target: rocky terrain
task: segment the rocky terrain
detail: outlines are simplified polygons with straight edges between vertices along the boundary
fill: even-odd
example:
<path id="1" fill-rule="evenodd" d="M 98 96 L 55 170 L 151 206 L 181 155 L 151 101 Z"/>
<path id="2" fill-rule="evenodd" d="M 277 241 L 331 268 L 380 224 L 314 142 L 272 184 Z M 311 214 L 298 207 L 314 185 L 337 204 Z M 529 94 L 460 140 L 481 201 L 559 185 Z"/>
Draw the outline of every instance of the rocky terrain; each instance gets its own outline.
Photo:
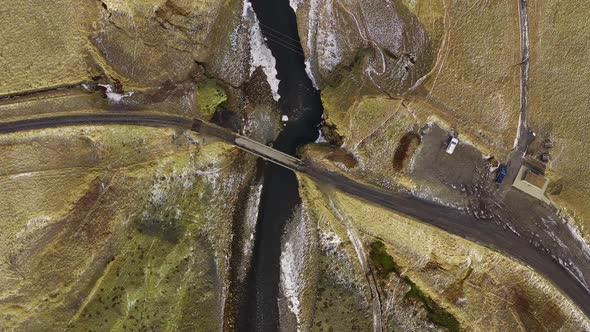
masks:
<path id="1" fill-rule="evenodd" d="M 78 126 L 0 135 L 0 221 L 0 330 L 159 330 L 204 331 L 235 330 L 240 300 L 252 259 L 263 183 L 261 163 L 256 157 L 204 135 L 177 130 L 122 126 Z M 479 203 L 492 194 L 493 168 L 489 158 L 506 161 L 517 137 L 520 102 L 520 50 L 518 2 L 447 0 L 292 0 L 309 77 L 321 92 L 325 119 L 318 142 L 299 149 L 302 157 L 369 184 L 414 195 L 476 214 L 484 210 Z M 281 129 L 276 63 L 253 7 L 246 1 L 122 0 L 48 2 L 31 0 L 0 5 L 0 23 L 4 38 L 0 50 L 0 121 L 40 117 L 50 114 L 91 113 L 107 111 L 164 113 L 207 120 L 270 145 Z M 298 174 L 300 200 L 286 227 L 281 243 L 279 312 L 281 331 L 590 331 L 589 321 L 573 303 L 533 270 L 496 252 L 392 212 L 361 202 Z M 555 141 L 545 173 L 554 181 L 547 194 L 563 212 L 564 223 L 586 248 L 589 188 L 584 161 L 589 136 L 585 130 L 584 47 L 587 37 L 583 16 L 585 3 L 529 0 L 531 70 L 529 125 L 539 134 L 528 155 L 534 159 L 542 150 L 539 143 L 547 137 Z M 462 142 L 451 159 L 442 150 L 451 131 L 459 133 Z M 285 41 L 275 32 L 273 39 Z"/>
<path id="2" fill-rule="evenodd" d="M 248 202 L 249 188 L 256 180 L 254 158 L 220 142 L 179 131 L 119 126 L 54 129 L 2 136 L 0 173 L 3 229 L 0 244 L 0 273 L 5 281 L 0 288 L 0 329 L 35 330 L 147 330 L 221 330 L 232 280 L 239 269 L 230 265 L 233 243 L 243 244 L 247 263 L 253 226 L 243 226 L 243 212 Z M 202 118 L 240 129 L 261 141 L 270 140 L 275 136 L 275 127 L 259 123 L 276 121 L 275 103 L 264 73 L 259 68 L 261 61 L 257 53 L 251 53 L 251 37 L 235 31 L 250 31 L 254 14 L 245 15 L 242 3 L 171 1 L 103 1 L 88 2 L 68 1 L 51 5 L 34 0 L 2 7 L 2 26 L 9 39 L 3 45 L 0 66 L 6 72 L 0 83 L 0 116 L 4 121 L 72 112 L 100 112 L 106 110 L 169 113 Z M 245 51 L 240 54 L 227 50 L 232 32 Z M 233 58 L 217 63 L 221 53 Z M 224 22 L 233 19 L 232 31 Z M 259 63 L 249 68 L 255 56 Z"/>

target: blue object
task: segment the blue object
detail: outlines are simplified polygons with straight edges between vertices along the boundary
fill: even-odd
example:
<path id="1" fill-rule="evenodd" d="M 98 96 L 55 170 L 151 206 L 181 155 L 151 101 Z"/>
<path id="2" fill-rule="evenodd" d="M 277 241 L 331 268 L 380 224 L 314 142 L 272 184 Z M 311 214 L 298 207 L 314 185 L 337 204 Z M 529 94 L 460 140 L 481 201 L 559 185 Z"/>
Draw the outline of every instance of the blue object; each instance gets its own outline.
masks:
<path id="1" fill-rule="evenodd" d="M 504 178 L 507 173 L 507 167 L 503 165 L 502 164 L 499 168 L 499 171 L 497 176 L 496 177 L 496 183 L 501 183 L 504 179 Z"/>

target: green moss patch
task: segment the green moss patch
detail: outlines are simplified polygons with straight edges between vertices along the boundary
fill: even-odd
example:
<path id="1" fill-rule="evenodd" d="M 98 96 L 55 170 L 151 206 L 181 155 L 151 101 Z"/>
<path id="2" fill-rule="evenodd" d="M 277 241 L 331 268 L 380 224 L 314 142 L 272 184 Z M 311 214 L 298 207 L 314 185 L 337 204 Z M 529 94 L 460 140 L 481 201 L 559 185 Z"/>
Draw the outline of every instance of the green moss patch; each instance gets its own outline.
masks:
<path id="1" fill-rule="evenodd" d="M 386 276 L 388 274 L 392 272 L 399 274 L 399 268 L 391 256 L 387 253 L 385 249 L 385 245 L 380 241 L 376 241 L 371 244 L 370 258 L 373 264 L 379 271 L 382 276 Z"/>
<path id="2" fill-rule="evenodd" d="M 430 297 L 422 292 L 420 288 L 405 275 L 402 279 L 410 286 L 410 290 L 405 295 L 405 299 L 414 299 L 422 302 L 428 314 L 429 319 L 434 323 L 451 331 L 461 331 L 460 325 L 457 319 L 439 305 Z M 394 271 L 398 275 L 400 275 L 400 269 L 391 256 L 387 254 L 385 246 L 382 241 L 377 240 L 371 243 L 370 258 L 372 263 L 377 269 L 382 277 L 383 277 Z"/>
<path id="3" fill-rule="evenodd" d="M 206 80 L 197 84 L 196 102 L 202 115 L 209 119 L 212 117 L 217 107 L 223 103 L 227 100 L 227 96 L 223 88 L 219 85 L 213 80 Z"/>
<path id="4" fill-rule="evenodd" d="M 438 325 L 446 328 L 450 331 L 461 331 L 460 325 L 456 318 L 451 314 L 444 309 L 439 305 L 430 297 L 424 294 L 417 285 L 413 282 L 407 277 L 404 277 L 404 281 L 412 288 L 406 293 L 405 298 L 408 299 L 415 299 L 422 302 L 425 308 L 428 313 L 428 316 L 432 322 Z"/>

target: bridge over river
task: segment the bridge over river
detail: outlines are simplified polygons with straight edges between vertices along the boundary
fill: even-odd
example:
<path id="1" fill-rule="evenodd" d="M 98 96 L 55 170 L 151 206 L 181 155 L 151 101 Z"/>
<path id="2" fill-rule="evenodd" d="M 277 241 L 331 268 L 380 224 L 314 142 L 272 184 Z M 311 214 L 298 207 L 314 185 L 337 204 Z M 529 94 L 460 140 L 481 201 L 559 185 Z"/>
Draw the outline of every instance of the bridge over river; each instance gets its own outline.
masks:
<path id="1" fill-rule="evenodd" d="M 368 184 L 361 183 L 341 174 L 315 167 L 301 160 L 243 136 L 202 120 L 195 120 L 176 116 L 148 113 L 107 112 L 51 116 L 4 122 L 0 122 L 0 134 L 5 134 L 23 131 L 68 126 L 97 125 L 136 125 L 156 127 L 169 127 L 195 131 L 205 135 L 215 137 L 248 152 L 281 166 L 305 175 L 365 201 L 394 211 L 468 240 L 505 254 L 534 269 L 552 282 L 576 303 L 586 315 L 590 318 L 590 292 L 586 281 L 575 276 L 551 257 L 552 253 L 544 251 L 496 223 L 482 221 L 460 210 L 420 198 L 407 193 L 386 191 Z M 553 215 L 538 215 L 537 218 L 559 218 Z M 589 264 L 589 262 L 576 262 L 580 264 Z"/>

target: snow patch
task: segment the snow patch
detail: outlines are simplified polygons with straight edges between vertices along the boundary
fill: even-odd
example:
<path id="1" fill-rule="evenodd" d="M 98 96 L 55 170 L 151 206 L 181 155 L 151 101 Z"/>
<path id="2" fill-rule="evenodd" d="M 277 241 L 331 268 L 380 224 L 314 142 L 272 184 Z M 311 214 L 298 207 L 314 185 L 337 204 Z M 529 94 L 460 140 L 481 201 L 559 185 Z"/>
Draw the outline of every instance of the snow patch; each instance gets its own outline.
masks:
<path id="1" fill-rule="evenodd" d="M 319 135 L 315 142 L 316 143 L 327 143 L 327 141 L 323 135 L 322 131 L 320 129 L 319 131 Z"/>
<path id="2" fill-rule="evenodd" d="M 290 6 L 296 14 L 300 5 L 303 4 L 303 0 L 290 0 Z"/>
<path id="3" fill-rule="evenodd" d="M 52 219 L 49 217 L 45 216 L 43 217 L 38 217 L 33 219 L 28 222 L 27 221 L 26 227 L 29 228 L 33 227 L 39 224 L 43 224 L 48 222 Z"/>
<path id="4" fill-rule="evenodd" d="M 416 0 L 408 0 L 408 7 L 412 9 L 415 9 L 416 5 Z"/>
<path id="5" fill-rule="evenodd" d="M 311 0 L 310 4 L 309 19 L 308 23 L 309 27 L 308 31 L 308 49 L 310 53 L 310 58 L 313 58 L 315 52 L 311 51 L 316 44 L 320 50 L 320 54 L 317 56 L 320 68 L 324 68 L 329 71 L 333 70 L 342 60 L 343 54 L 338 42 L 335 26 L 337 25 L 333 8 L 334 4 L 332 0 L 328 0 L 322 4 L 324 9 L 320 18 L 319 4 L 319 0 Z M 315 37 L 313 34 L 315 31 Z"/>
<path id="6" fill-rule="evenodd" d="M 521 235 L 511 224 L 507 223 L 504 225 L 513 233 L 519 237 L 521 237 Z"/>
<path id="7" fill-rule="evenodd" d="M 319 90 L 316 78 L 314 77 L 313 72 L 311 68 L 311 64 L 309 60 L 306 60 L 305 63 L 305 70 L 307 75 L 310 79 L 314 88 L 317 90 Z"/>
<path id="8" fill-rule="evenodd" d="M 209 204 L 204 206 L 203 216 L 206 221 L 203 227 L 203 234 L 213 243 L 219 243 L 219 239 L 215 237 L 216 229 L 227 220 L 219 220 L 219 211 L 232 211 L 231 199 L 244 180 L 243 174 L 232 172 L 228 175 L 221 172 L 223 168 L 213 168 L 214 165 L 209 164 L 203 169 L 194 172 L 206 187 L 208 192 L 215 198 L 209 200 Z M 230 263 L 229 254 L 222 248 L 217 245 L 213 245 L 213 254 L 216 270 L 223 282 L 221 288 L 221 300 L 222 306 L 226 302 L 229 286 L 225 278 Z M 202 191 L 199 197 L 200 202 L 204 199 Z M 223 315 L 223 311 L 219 314 Z"/>
<path id="9" fill-rule="evenodd" d="M 513 145 L 513 149 L 516 149 L 520 140 L 522 135 L 523 135 L 522 131 L 523 127 L 523 116 L 521 115 L 519 115 L 519 120 L 517 128 L 517 131 Z"/>
<path id="10" fill-rule="evenodd" d="M 134 94 L 134 92 L 133 91 L 123 94 L 115 92 L 114 91 L 112 85 L 108 84 L 98 84 L 98 86 L 104 87 L 106 90 L 106 95 L 109 100 L 115 103 L 119 103 L 120 102 L 125 98 L 130 96 Z"/>
<path id="11" fill-rule="evenodd" d="M 575 221 L 571 220 L 565 220 L 565 223 L 572 235 L 579 243 L 581 247 L 581 249 L 583 253 L 586 257 L 590 258 L 590 247 L 578 229 L 573 223 Z"/>
<path id="12" fill-rule="evenodd" d="M 583 287 L 588 291 L 590 291 L 589 285 L 585 282 L 584 275 L 580 269 L 576 266 L 572 264 L 568 265 L 569 264 L 564 264 L 562 260 L 558 260 L 561 266 L 562 266 L 573 276 L 577 279 L 582 286 Z"/>
<path id="13" fill-rule="evenodd" d="M 256 229 L 256 225 L 258 218 L 259 211 L 259 207 L 263 185 L 262 183 L 259 183 L 251 192 L 247 202 L 247 205 L 245 211 L 245 226 L 246 230 L 244 231 L 250 233 L 245 235 L 248 237 L 244 241 L 242 249 L 244 260 L 245 262 L 249 262 L 249 258 L 251 257 L 253 251 Z M 242 275 L 240 275 L 240 279 L 244 279 L 247 273 L 248 265 L 247 263 L 242 265 Z"/>
<path id="14" fill-rule="evenodd" d="M 421 187 L 423 188 L 417 188 L 410 190 L 411 194 L 418 198 L 438 204 L 444 206 L 458 209 L 462 208 L 458 203 L 450 202 L 438 197 L 430 191 L 431 190 L 425 187 Z"/>
<path id="15" fill-rule="evenodd" d="M 277 79 L 276 60 L 266 44 L 266 40 L 263 36 L 259 22 L 250 2 L 248 0 L 244 0 L 244 5 L 242 15 L 243 19 L 250 24 L 250 55 L 251 57 L 250 76 L 257 67 L 261 67 L 266 76 L 271 89 L 274 101 L 279 101 L 280 96 L 278 92 L 280 80 Z"/>
<path id="16" fill-rule="evenodd" d="M 334 256 L 341 256 L 343 257 L 342 253 L 338 250 L 339 246 L 343 243 L 343 240 L 334 232 L 330 230 L 326 230 L 320 229 L 319 232 L 319 241 L 322 248 L 324 252 L 331 254 Z"/>
<path id="17" fill-rule="evenodd" d="M 10 175 L 9 179 L 14 179 L 24 177 L 30 177 L 34 175 L 36 173 L 34 172 L 24 172 L 26 173 L 21 173 Z"/>
<path id="18" fill-rule="evenodd" d="M 309 243 L 307 236 L 307 229 L 308 217 L 302 204 L 300 211 L 301 211 L 301 218 L 293 221 L 297 223 L 292 229 L 285 234 L 285 240 L 281 254 L 280 261 L 281 268 L 280 285 L 283 293 L 288 302 L 289 310 L 295 315 L 297 322 L 297 330 L 301 331 L 300 311 L 301 313 L 301 296 L 305 287 L 304 273 L 307 253 L 308 255 Z"/>
<path id="19" fill-rule="evenodd" d="M 465 262 L 467 268 L 471 267 L 472 263 L 472 260 L 470 256 L 468 256 L 466 260 L 466 264 Z"/>
<path id="20" fill-rule="evenodd" d="M 322 251 L 335 262 L 337 261 L 336 265 L 351 267 L 353 263 L 349 256 L 341 246 L 345 242 L 336 233 L 330 230 L 319 228 L 319 244 Z M 357 287 L 355 280 L 343 273 L 339 273 L 334 275 L 336 279 L 336 283 L 345 287 L 350 288 Z"/>
<path id="21" fill-rule="evenodd" d="M 38 217 L 34 218 L 27 222 L 25 228 L 20 231 L 16 234 L 16 238 L 19 239 L 23 237 L 27 231 L 30 231 L 31 229 L 38 228 L 40 229 L 45 227 L 51 220 L 51 218 L 47 216 L 42 216 L 44 217 Z"/>
<path id="22" fill-rule="evenodd" d="M 315 33 L 318 29 L 317 25 L 318 19 L 317 20 L 318 10 L 318 0 L 310 0 L 310 6 L 308 16 L 308 24 L 307 45 L 306 45 L 308 52 L 309 57 L 305 62 L 305 69 L 307 74 L 315 88 L 317 89 L 317 82 L 313 74 L 312 64 L 309 59 L 314 59 L 316 55 L 315 53 L 316 38 Z"/>
<path id="23" fill-rule="evenodd" d="M 294 248 L 294 244 L 290 242 L 286 242 L 284 250 L 281 254 L 281 282 L 283 291 L 288 301 L 289 309 L 296 315 L 298 323 L 301 308 L 300 306 L 299 295 L 303 288 L 298 284 L 300 277 L 297 270 L 297 248 Z"/>

